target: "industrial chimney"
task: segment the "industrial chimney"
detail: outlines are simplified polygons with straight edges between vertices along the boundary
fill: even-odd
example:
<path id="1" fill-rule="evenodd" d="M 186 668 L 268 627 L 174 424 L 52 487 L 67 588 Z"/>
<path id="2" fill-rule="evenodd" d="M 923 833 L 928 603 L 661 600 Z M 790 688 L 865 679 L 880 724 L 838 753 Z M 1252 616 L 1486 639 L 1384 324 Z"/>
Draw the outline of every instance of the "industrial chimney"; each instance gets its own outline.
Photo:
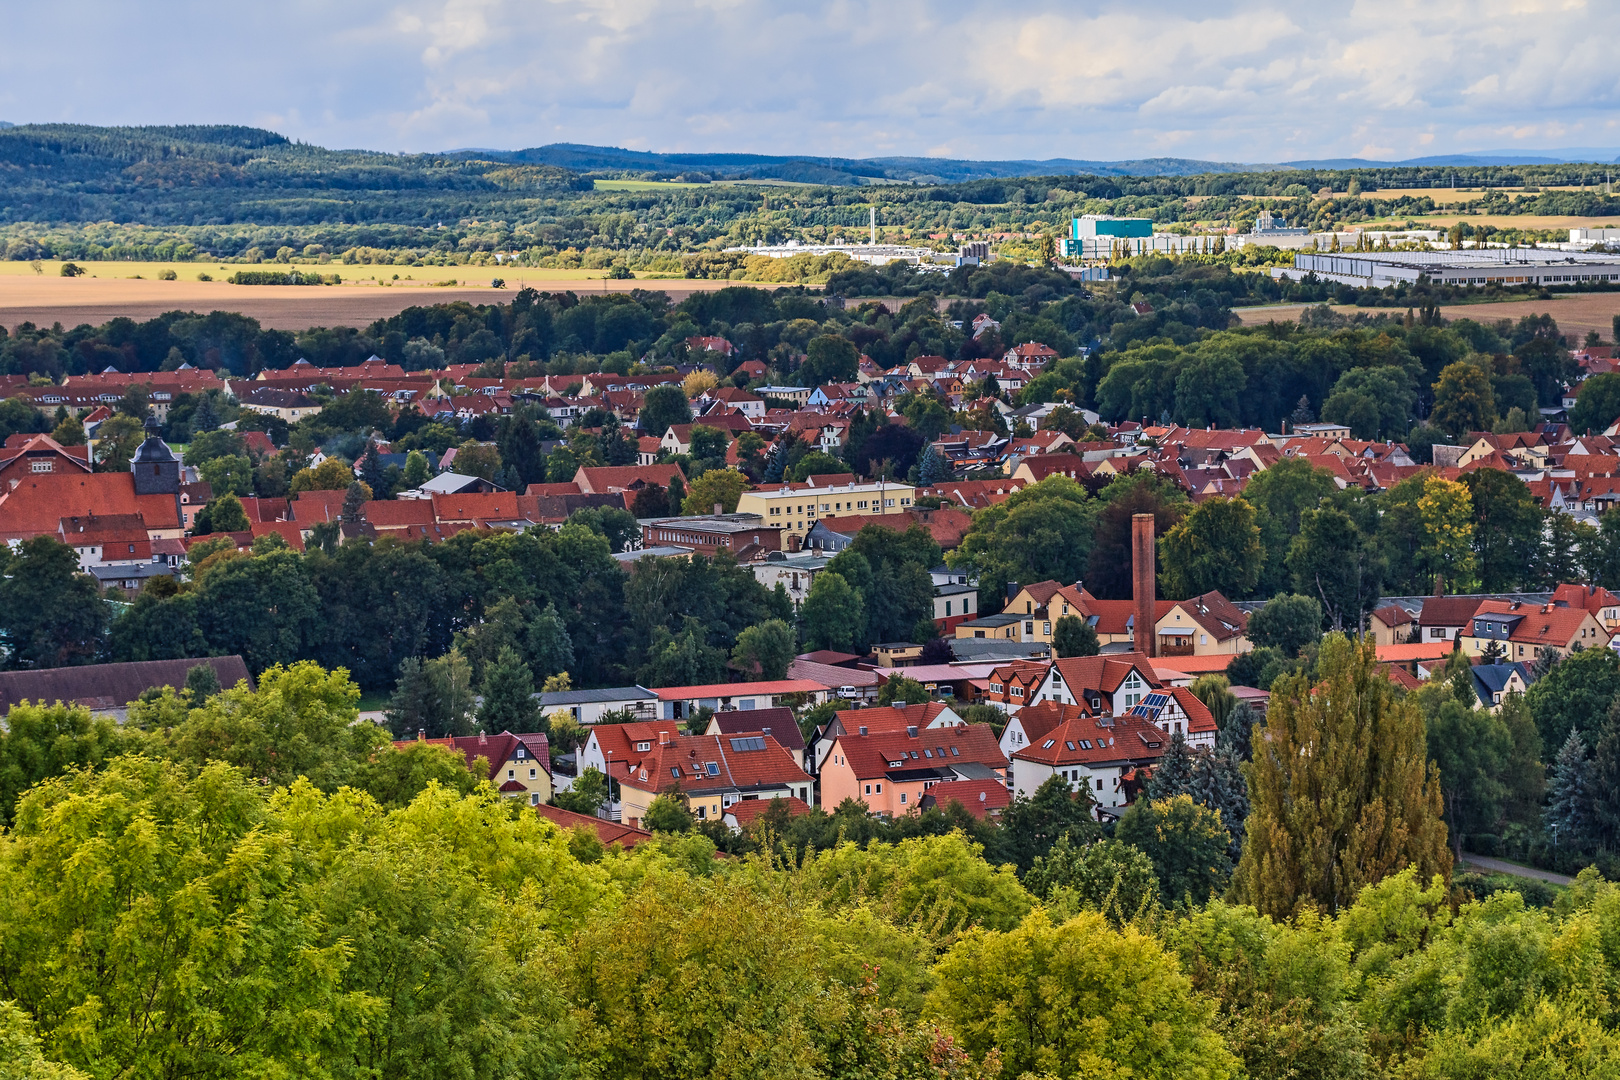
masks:
<path id="1" fill-rule="evenodd" d="M 1136 608 L 1135 621 L 1135 642 L 1137 651 L 1152 657 L 1156 655 L 1156 574 L 1154 514 L 1134 514 L 1132 518 L 1132 568 L 1133 596 Z"/>
<path id="2" fill-rule="evenodd" d="M 877 245 L 876 212 L 874 204 L 870 209 L 870 227 L 871 229 L 870 240 L 871 245 Z"/>

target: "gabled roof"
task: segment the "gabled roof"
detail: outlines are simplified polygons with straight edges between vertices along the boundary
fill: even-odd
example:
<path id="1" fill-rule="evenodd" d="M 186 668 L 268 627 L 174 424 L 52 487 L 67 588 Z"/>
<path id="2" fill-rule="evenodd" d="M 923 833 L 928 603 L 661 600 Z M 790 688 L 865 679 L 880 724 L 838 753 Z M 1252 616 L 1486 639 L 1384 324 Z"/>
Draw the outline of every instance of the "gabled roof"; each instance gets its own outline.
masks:
<path id="1" fill-rule="evenodd" d="M 979 764 L 995 769 L 1005 769 L 1008 763 L 991 728 L 983 723 L 935 728 L 919 728 L 915 736 L 905 730 L 876 732 L 866 735 L 844 733 L 836 740 L 855 778 L 883 777 L 929 769 L 948 770 L 960 765 Z"/>
<path id="2" fill-rule="evenodd" d="M 771 736 L 735 735 L 680 736 L 653 745 L 650 750 L 639 755 L 619 778 L 624 784 L 657 794 L 678 789 L 685 792 L 748 791 L 811 783 L 809 778 L 786 750 Z"/>
<path id="3" fill-rule="evenodd" d="M 736 683 L 729 683 L 657 688 L 651 688 L 661 701 L 682 701 L 713 698 L 732 698 L 748 696 L 823 692 L 829 688 L 821 683 L 806 680 L 779 680 Z"/>
<path id="4" fill-rule="evenodd" d="M 535 807 L 538 815 L 563 829 L 585 828 L 592 830 L 604 846 L 618 846 L 629 849 L 653 837 L 651 832 L 590 815 L 580 814 L 550 805 L 542 804 Z"/>
<path id="5" fill-rule="evenodd" d="M 1134 652 L 1083 657 L 1062 658 L 1055 660 L 1053 666 L 1071 693 L 1077 696 L 1079 691 L 1089 689 L 1099 690 L 1111 695 L 1123 684 L 1131 672 L 1135 671 L 1151 687 L 1160 686 L 1152 660 L 1144 653 Z"/>
<path id="6" fill-rule="evenodd" d="M 943 702 L 932 701 L 924 703 L 901 706 L 883 706 L 862 709 L 840 710 L 834 716 L 845 731 L 859 733 L 864 728 L 867 734 L 903 732 L 909 727 L 930 728 L 949 707 Z"/>
<path id="7" fill-rule="evenodd" d="M 1011 803 L 1011 794 L 1003 781 L 993 779 L 976 779 L 940 782 L 931 787 L 920 802 L 920 806 L 925 810 L 933 806 L 943 809 L 953 802 L 958 803 L 974 817 L 981 820 L 998 813 Z"/>
<path id="8" fill-rule="evenodd" d="M 540 733 L 514 734 L 509 731 L 498 734 L 423 740 L 400 740 L 394 742 L 395 747 L 406 748 L 419 741 L 448 748 L 462 753 L 470 770 L 478 774 L 475 763 L 480 758 L 487 760 L 488 766 L 485 778 L 493 781 L 505 763 L 516 758 L 521 746 L 525 760 L 532 760 L 549 775 L 551 770 L 547 736 Z"/>
<path id="9" fill-rule="evenodd" d="M 1483 601 L 1478 597 L 1458 596 L 1432 596 L 1425 599 L 1419 615 L 1419 624 L 1425 628 L 1447 626 L 1456 627 L 1467 626 Z"/>
<path id="10" fill-rule="evenodd" d="M 1126 763 L 1157 760 L 1169 745 L 1170 738 L 1148 720 L 1130 714 L 1113 717 L 1093 717 L 1072 706 L 1063 706 L 1065 720 L 1039 740 L 1014 752 L 1013 757 L 1056 768 L 1074 765 L 1105 767 Z"/>
<path id="11" fill-rule="evenodd" d="M 801 751 L 805 750 L 805 743 L 791 708 L 779 707 L 751 710 L 730 710 L 716 713 L 710 718 L 721 734 L 732 735 L 759 733 L 771 736 L 786 749 Z"/>
<path id="12" fill-rule="evenodd" d="M 809 814 L 810 807 L 797 797 L 777 797 L 770 799 L 746 799 L 735 802 L 723 813 L 735 820 L 738 827 L 745 829 L 771 809 L 773 804 L 780 802 L 790 818 Z"/>
<path id="13" fill-rule="evenodd" d="M 62 517 L 74 516 L 140 514 L 148 530 L 175 530 L 182 527 L 176 496 L 164 494 L 136 495 L 133 474 L 126 472 L 83 473 L 63 473 L 24 476 L 17 485 L 0 493 L 0 540 L 24 539 L 57 532 Z"/>
<path id="14" fill-rule="evenodd" d="M 0 715 L 24 700 L 47 704 L 59 701 L 71 704 L 83 704 L 95 709 L 121 708 L 140 697 L 145 690 L 160 686 L 184 687 L 190 669 L 197 666 L 213 667 L 220 686 L 228 689 L 245 680 L 252 688 L 253 682 L 241 655 L 220 657 L 163 660 L 63 667 L 50 669 L 0 672 Z"/>

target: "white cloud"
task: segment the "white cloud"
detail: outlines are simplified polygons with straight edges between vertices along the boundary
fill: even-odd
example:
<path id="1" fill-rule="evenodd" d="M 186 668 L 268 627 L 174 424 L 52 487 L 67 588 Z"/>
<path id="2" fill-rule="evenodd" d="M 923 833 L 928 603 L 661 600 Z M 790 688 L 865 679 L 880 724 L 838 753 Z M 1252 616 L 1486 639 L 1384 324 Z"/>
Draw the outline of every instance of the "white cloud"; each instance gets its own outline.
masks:
<path id="1" fill-rule="evenodd" d="M 1620 37 L 1620 5 L 1555 0 L 1355 0 L 1346 8 L 1257 0 L 1097 0 L 1082 6 L 1055 0 L 346 0 L 295 0 L 270 6 L 172 0 L 167 18 L 112 0 L 71 0 L 53 5 L 19 5 L 0 44 L 0 119 L 118 123 L 256 121 L 325 145 L 409 149 L 528 146 L 565 141 L 662 149 L 852 156 L 945 153 L 957 156 L 1123 158 L 1169 153 L 1223 160 L 1271 161 L 1376 152 L 1395 157 L 1517 145 L 1527 149 L 1614 137 L 1620 70 L 1599 44 Z M 212 80 L 206 95 L 186 94 L 173 72 L 217 66 L 227 56 L 231 78 Z M 131 67 L 129 55 L 164 55 L 172 63 Z"/>

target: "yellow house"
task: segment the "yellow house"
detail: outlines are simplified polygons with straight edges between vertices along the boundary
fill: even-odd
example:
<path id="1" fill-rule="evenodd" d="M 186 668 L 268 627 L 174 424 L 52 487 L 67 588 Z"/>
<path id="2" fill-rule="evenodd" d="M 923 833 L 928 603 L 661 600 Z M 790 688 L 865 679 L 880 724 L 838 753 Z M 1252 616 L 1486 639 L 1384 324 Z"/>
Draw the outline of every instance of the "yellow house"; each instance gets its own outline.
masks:
<path id="1" fill-rule="evenodd" d="M 888 481 L 827 483 L 828 478 L 813 477 L 806 482 L 775 484 L 743 492 L 735 509 L 738 514 L 757 514 L 766 526 L 781 527 L 784 539 L 790 535 L 803 539 L 819 518 L 858 515 L 889 515 L 906 513 L 913 505 L 915 489 L 910 486 Z"/>
<path id="2" fill-rule="evenodd" d="M 1533 662 L 1542 648 L 1551 648 L 1565 657 L 1575 649 L 1608 648 L 1610 635 L 1594 614 L 1584 609 L 1551 603 L 1543 604 L 1488 600 L 1481 603 L 1469 624 L 1459 635 L 1459 647 L 1468 656 L 1480 656 L 1491 650 L 1511 662 Z"/>
<path id="3" fill-rule="evenodd" d="M 1217 590 L 1199 596 L 1170 603 L 1167 611 L 1162 610 L 1164 602 L 1160 602 L 1160 614 L 1155 626 L 1159 656 L 1174 656 L 1234 655 L 1250 651 L 1252 646 L 1246 636 L 1247 615 L 1237 608 Z"/>
<path id="4" fill-rule="evenodd" d="M 419 741 L 445 747 L 462 753 L 469 768 L 478 776 L 488 779 L 504 798 L 520 799 L 532 806 L 548 803 L 553 793 L 548 740 L 545 734 L 517 734 L 503 732 L 499 734 L 424 740 L 395 741 L 394 746 L 404 749 Z"/>

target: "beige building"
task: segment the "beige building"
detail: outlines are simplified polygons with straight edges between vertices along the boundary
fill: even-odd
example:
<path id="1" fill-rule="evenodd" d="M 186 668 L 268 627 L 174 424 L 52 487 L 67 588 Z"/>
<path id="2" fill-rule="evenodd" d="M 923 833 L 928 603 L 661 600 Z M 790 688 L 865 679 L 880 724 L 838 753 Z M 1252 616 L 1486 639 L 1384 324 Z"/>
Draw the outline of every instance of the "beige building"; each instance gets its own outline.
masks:
<path id="1" fill-rule="evenodd" d="M 859 515 L 884 515 L 901 514 L 911 510 L 916 489 L 908 485 L 885 481 L 858 484 L 845 474 L 836 478 L 841 483 L 827 483 L 831 478 L 814 477 L 803 483 L 781 483 L 743 492 L 735 512 L 758 515 L 767 526 L 780 526 L 784 537 L 795 536 L 801 542 L 820 517 Z"/>

